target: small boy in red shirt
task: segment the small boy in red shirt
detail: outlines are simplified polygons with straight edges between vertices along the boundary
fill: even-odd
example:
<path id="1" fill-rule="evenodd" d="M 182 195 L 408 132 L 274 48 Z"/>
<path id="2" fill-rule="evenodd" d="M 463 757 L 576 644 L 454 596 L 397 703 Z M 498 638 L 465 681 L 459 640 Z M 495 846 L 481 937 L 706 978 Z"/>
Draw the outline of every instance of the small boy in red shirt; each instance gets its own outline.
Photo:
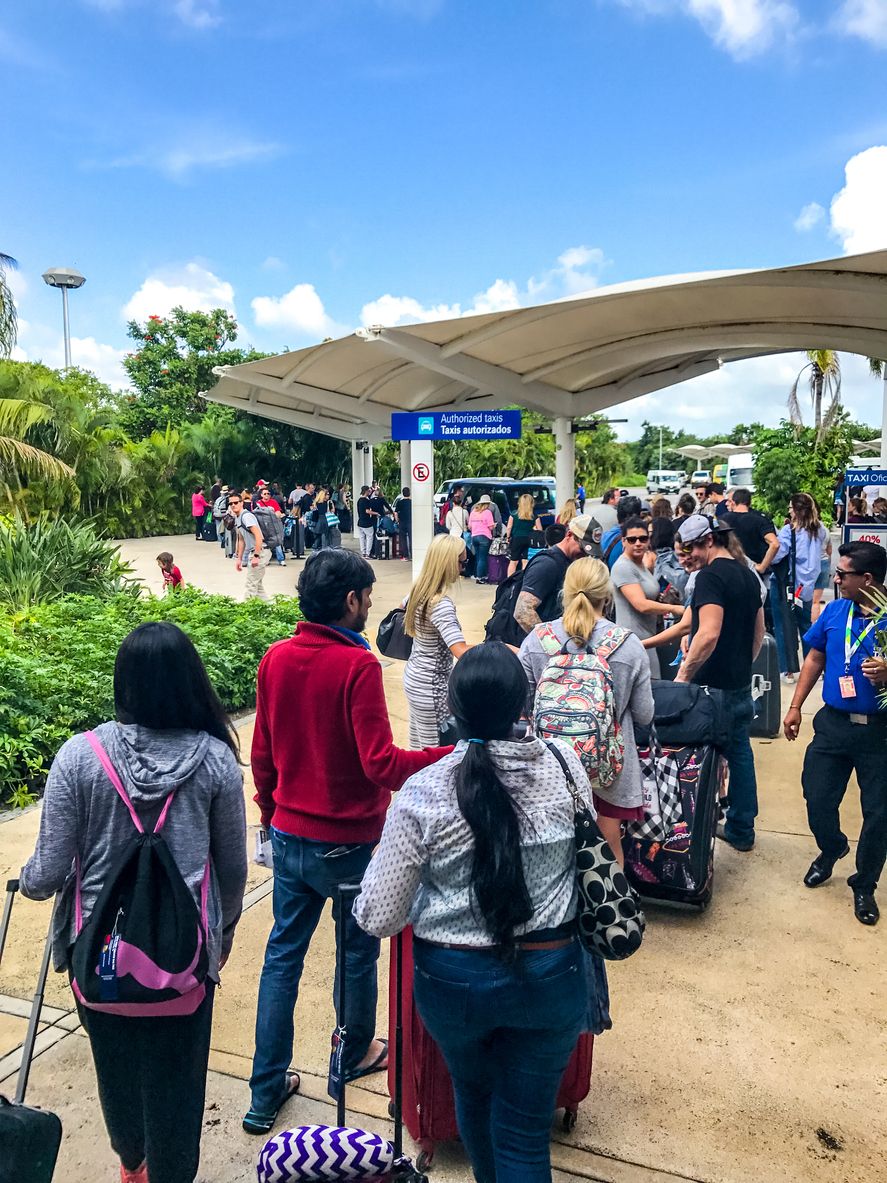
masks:
<path id="1" fill-rule="evenodd" d="M 173 555 L 169 552 L 161 552 L 157 557 L 157 562 L 162 574 L 165 592 L 183 589 L 185 585 L 180 569 L 174 563 Z"/>

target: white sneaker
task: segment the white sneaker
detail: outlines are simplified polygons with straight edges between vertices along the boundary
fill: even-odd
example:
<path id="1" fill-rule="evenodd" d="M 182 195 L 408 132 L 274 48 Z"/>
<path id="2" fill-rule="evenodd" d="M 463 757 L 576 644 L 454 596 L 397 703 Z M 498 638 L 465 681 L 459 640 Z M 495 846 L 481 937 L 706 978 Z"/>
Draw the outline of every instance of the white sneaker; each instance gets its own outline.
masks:
<path id="1" fill-rule="evenodd" d="M 794 684 L 796 681 L 796 675 L 792 673 L 781 673 L 781 679 L 784 683 L 789 684 Z"/>

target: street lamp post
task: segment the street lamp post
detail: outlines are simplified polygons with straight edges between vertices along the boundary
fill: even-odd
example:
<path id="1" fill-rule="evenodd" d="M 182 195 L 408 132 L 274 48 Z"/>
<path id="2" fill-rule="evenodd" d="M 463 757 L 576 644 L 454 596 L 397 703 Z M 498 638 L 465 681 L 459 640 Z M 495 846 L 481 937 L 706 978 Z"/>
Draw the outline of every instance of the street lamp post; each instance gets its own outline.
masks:
<path id="1" fill-rule="evenodd" d="M 42 278 L 47 285 L 61 289 L 63 308 L 63 321 L 65 368 L 70 368 L 71 362 L 70 335 L 68 303 L 68 290 L 82 287 L 86 281 L 84 276 L 78 271 L 72 268 L 53 268 L 44 272 Z"/>

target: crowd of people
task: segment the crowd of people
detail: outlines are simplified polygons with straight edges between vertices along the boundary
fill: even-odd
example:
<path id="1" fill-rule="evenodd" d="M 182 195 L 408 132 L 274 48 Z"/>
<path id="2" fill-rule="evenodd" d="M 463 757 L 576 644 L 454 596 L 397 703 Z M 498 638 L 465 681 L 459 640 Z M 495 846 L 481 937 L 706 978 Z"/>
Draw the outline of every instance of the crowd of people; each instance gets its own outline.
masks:
<path id="1" fill-rule="evenodd" d="M 752 508 L 749 491 L 710 486 L 671 505 L 609 491 L 599 506 L 581 498 L 546 523 L 525 503 L 505 525 L 513 562 L 510 642 L 467 643 L 454 595 L 473 543 L 479 570 L 496 520 L 482 497 L 468 515 L 455 495 L 402 609 L 412 651 L 403 676 L 409 712 L 409 750 L 394 743 L 379 664 L 366 639 L 375 575 L 366 557 L 376 517 L 396 508 L 364 488 L 357 507 L 362 552 L 320 544 L 299 573 L 301 621 L 292 637 L 272 645 L 259 666 L 251 763 L 259 814 L 274 853 L 273 923 L 261 972 L 246 1131 L 265 1136 L 299 1088 L 293 1015 L 307 951 L 327 900 L 338 914 L 342 884 L 363 883 L 345 918 L 336 967 L 347 982 L 345 1075 L 350 1081 L 388 1068 L 388 1042 L 375 1031 L 380 940 L 412 926 L 415 1006 L 441 1050 L 452 1078 L 460 1133 L 478 1181 L 550 1179 L 549 1135 L 558 1084 L 579 1034 L 610 1027 L 605 964 L 576 940 L 575 790 L 620 859 L 622 826 L 645 815 L 634 732 L 654 720 L 651 680 L 661 674 L 657 651 L 679 641 L 675 679 L 720 689 L 728 721 L 729 794 L 719 837 L 741 852 L 754 848 L 757 788 L 749 728 L 753 718 L 752 667 L 779 594 L 802 629 L 805 660 L 783 725 L 788 740 L 799 738 L 802 706 L 821 676 L 824 700 L 804 762 L 803 791 L 818 853 L 803 882 L 818 888 L 850 849 L 838 812 L 852 772 L 859 780 L 863 820 L 851 885 L 855 917 L 866 926 L 877 923 L 876 886 L 887 855 L 887 715 L 878 696 L 887 684 L 887 663 L 873 651 L 872 593 L 885 588 L 887 551 L 871 542 L 840 546 L 836 596 L 813 621 L 813 596 L 828 542 L 811 497 L 797 493 L 781 528 Z M 204 908 L 208 953 L 201 1004 L 186 1016 L 141 1018 L 77 1006 L 92 1047 L 103 1113 L 125 1182 L 192 1183 L 196 1175 L 214 993 L 234 940 L 246 877 L 246 832 L 238 742 L 190 641 L 174 624 L 142 624 L 120 646 L 114 680 L 116 718 L 62 746 L 49 774 L 36 850 L 21 873 L 22 891 L 35 900 L 61 893 L 55 921 L 55 968 L 72 973 L 70 955 L 132 833 L 121 794 L 141 827 L 160 830 L 195 906 Z M 616 775 L 604 777 L 594 755 L 533 728 L 533 704 L 553 654 L 596 654 L 611 670 L 616 717 L 621 723 L 625 757 Z M 227 495 L 237 537 L 235 559 L 259 566 L 266 546 L 254 512 L 270 499 L 285 514 L 275 489 Z M 295 487 L 285 506 L 331 513 L 329 490 Z M 441 743 L 441 726 L 453 715 L 459 742 Z M 548 543 L 531 558 L 525 540 L 541 530 Z M 157 560 L 174 581 L 172 555 Z M 344 487 L 334 516 L 350 508 Z"/>
<path id="2" fill-rule="evenodd" d="M 204 486 L 198 486 L 192 496 L 192 514 L 197 540 L 216 543 L 238 572 L 245 572 L 243 598 L 270 598 L 264 586 L 265 571 L 272 561 L 285 568 L 288 553 L 295 558 L 304 558 L 306 554 L 342 546 L 342 535 L 351 533 L 356 523 L 361 555 L 368 558 L 379 557 L 384 546 L 387 558 L 392 545 L 401 561 L 409 561 L 412 554 L 412 505 L 410 488 L 404 487 L 390 504 L 377 483 L 361 487 L 355 506 L 349 485 L 342 483 L 337 486 L 297 482 L 287 495 L 279 483 L 258 479 L 252 488 L 236 489 L 216 477 L 207 497 Z M 157 559 L 163 578 L 164 591 L 175 591 L 185 583 L 172 555 L 164 551 Z"/>

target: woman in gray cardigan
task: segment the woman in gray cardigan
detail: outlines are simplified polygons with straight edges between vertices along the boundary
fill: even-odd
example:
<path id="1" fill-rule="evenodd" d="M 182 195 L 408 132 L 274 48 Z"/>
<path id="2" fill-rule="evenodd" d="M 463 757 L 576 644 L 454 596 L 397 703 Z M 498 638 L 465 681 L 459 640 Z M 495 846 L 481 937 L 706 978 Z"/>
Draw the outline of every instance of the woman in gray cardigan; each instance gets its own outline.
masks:
<path id="1" fill-rule="evenodd" d="M 607 659 L 613 674 L 616 712 L 622 731 L 624 750 L 624 768 L 610 786 L 593 794 L 598 824 L 618 860 L 622 862 L 621 830 L 623 821 L 643 820 L 643 798 L 640 768 L 634 734 L 634 724 L 647 727 L 653 720 L 654 706 L 648 657 L 637 637 L 629 633 Z M 603 645 L 614 627 L 603 615 L 613 594 L 607 565 L 593 557 L 574 560 L 567 570 L 563 592 L 564 613 L 561 618 L 538 626 L 528 634 L 519 651 L 519 657 L 526 673 L 532 696 L 551 657 L 555 639 L 562 646 L 569 641 L 580 652 L 587 647 L 592 650 Z"/>
<path id="2" fill-rule="evenodd" d="M 117 721 L 100 724 L 93 735 L 108 756 L 145 831 L 153 830 L 170 795 L 175 793 L 161 834 L 198 908 L 208 862 L 207 932 L 208 974 L 206 996 L 194 1013 L 172 1017 L 131 1017 L 78 1007 L 81 1022 L 90 1039 L 103 1112 L 111 1143 L 120 1159 L 123 1183 L 147 1183 L 148 1178 L 166 1183 L 193 1183 L 198 1168 L 214 989 L 231 947 L 240 912 L 247 871 L 245 812 L 237 740 L 191 640 L 170 623 L 142 624 L 121 643 L 113 675 Z M 135 833 L 134 822 L 86 736 L 77 734 L 62 746 L 49 772 L 36 850 L 20 874 L 21 893 L 39 901 L 58 893 L 53 939 L 55 969 L 67 972 L 75 935 L 75 865 L 79 863 L 83 923 L 88 921 L 102 888 Z"/>

